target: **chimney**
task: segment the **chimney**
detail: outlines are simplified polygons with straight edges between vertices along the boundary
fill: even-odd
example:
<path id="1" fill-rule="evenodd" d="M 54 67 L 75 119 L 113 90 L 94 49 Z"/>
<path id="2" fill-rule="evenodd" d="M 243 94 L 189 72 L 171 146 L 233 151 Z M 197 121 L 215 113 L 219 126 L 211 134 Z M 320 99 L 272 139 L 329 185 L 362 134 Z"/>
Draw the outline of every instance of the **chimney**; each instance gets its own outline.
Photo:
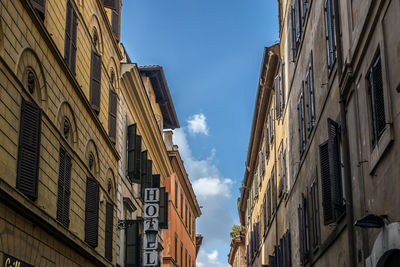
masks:
<path id="1" fill-rule="evenodd" d="M 172 151 L 173 149 L 173 141 L 172 139 L 173 135 L 173 131 L 171 130 L 167 130 L 165 131 L 164 132 L 164 141 L 167 151 Z"/>

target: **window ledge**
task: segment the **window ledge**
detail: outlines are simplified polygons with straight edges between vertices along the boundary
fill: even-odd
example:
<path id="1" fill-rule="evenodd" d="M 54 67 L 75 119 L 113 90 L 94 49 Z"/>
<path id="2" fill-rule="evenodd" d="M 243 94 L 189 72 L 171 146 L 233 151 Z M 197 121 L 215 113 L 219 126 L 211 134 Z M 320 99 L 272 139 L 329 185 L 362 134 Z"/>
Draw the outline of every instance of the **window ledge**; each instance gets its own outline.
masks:
<path id="1" fill-rule="evenodd" d="M 392 142 L 394 140 L 393 133 L 393 129 L 392 124 L 387 123 L 384 131 L 378 142 L 378 143 L 372 151 L 370 156 L 369 167 L 369 171 L 370 175 L 373 172 L 381 158 L 382 158 L 383 154 Z"/>

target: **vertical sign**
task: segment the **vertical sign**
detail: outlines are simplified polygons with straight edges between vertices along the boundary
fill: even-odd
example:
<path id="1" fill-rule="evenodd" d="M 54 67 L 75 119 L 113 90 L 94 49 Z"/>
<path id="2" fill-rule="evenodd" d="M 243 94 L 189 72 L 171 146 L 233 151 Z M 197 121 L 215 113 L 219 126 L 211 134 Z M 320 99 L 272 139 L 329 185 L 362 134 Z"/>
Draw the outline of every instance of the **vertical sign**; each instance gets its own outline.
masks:
<path id="1" fill-rule="evenodd" d="M 158 219 L 159 213 L 159 204 L 160 190 L 157 188 L 145 188 L 144 201 L 145 202 L 144 209 L 144 232 L 143 247 L 144 251 L 143 258 L 143 266 L 154 266 L 158 265 L 158 253 L 156 250 L 158 247 L 158 235 L 159 223 Z"/>

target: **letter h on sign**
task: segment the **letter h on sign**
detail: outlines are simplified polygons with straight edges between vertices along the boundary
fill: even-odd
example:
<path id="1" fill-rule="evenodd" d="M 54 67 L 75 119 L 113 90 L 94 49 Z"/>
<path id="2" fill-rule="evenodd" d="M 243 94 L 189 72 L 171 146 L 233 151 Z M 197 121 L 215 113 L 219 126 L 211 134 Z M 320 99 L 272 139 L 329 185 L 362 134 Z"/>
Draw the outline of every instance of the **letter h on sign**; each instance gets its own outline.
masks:
<path id="1" fill-rule="evenodd" d="M 147 203 L 150 203 L 159 202 L 159 200 L 160 190 L 157 188 L 146 188 L 145 191 L 145 197 L 144 201 Z"/>

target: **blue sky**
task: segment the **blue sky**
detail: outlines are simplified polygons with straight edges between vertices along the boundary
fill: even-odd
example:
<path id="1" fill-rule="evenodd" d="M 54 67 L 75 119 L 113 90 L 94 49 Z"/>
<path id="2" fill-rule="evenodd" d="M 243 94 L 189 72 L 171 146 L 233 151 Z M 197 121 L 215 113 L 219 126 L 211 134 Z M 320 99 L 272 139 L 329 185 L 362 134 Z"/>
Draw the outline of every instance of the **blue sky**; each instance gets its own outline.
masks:
<path id="1" fill-rule="evenodd" d="M 197 261 L 198 266 L 229 266 L 227 262 L 230 240 L 229 233 L 234 223 L 239 223 L 236 205 L 243 174 L 261 62 L 264 47 L 276 43 L 279 37 L 278 28 L 277 0 L 124 0 L 123 4 L 121 30 L 122 40 L 133 62 L 139 65 L 161 65 L 164 70 L 181 126 L 174 134 L 174 142 L 178 144 L 188 173 L 198 198 L 203 214 L 198 221 L 197 232 L 203 234 L 204 240 Z"/>

